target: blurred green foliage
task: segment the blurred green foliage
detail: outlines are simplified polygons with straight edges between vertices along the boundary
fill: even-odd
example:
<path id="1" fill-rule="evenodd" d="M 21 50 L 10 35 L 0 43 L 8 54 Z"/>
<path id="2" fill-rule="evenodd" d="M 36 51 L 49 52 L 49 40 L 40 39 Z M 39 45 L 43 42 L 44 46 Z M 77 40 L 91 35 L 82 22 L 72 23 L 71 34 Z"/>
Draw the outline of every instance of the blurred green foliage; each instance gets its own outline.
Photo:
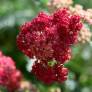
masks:
<path id="1" fill-rule="evenodd" d="M 27 72 L 26 67 L 27 61 L 27 57 L 20 51 L 18 49 L 16 45 L 16 38 L 19 31 L 19 26 L 25 22 L 26 21 L 30 21 L 38 12 L 43 10 L 47 11 L 48 10 L 46 5 L 48 1 L 49 0 L 0 0 L 0 50 L 2 50 L 4 54 L 10 56 L 15 60 L 17 67 L 17 68 L 21 70 L 25 78 L 26 79 L 30 81 L 37 86 L 40 90 L 40 92 L 49 92 L 48 90 L 51 88 L 59 87 L 62 91 L 63 92 L 92 92 L 92 60 L 92 44 L 83 44 L 85 45 L 80 44 L 71 48 L 73 48 L 73 54 L 72 59 L 71 61 L 66 63 L 65 66 L 69 68 L 70 71 L 68 79 L 64 84 L 57 84 L 57 83 L 50 85 L 46 85 L 37 80 L 36 79 L 33 75 Z M 85 9 L 86 8 L 91 8 L 92 6 L 92 0 L 74 0 L 75 3 L 79 3 L 83 5 Z"/>

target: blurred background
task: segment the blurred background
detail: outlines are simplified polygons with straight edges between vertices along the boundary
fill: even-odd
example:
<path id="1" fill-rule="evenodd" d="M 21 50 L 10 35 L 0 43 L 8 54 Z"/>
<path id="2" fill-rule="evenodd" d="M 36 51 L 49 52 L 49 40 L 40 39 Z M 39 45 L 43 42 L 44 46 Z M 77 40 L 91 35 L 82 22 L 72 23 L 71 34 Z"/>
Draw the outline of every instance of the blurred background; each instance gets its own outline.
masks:
<path id="1" fill-rule="evenodd" d="M 92 42 L 88 43 L 75 45 L 73 48 L 73 55 L 71 61 L 65 64 L 65 66 L 69 68 L 70 72 L 69 71 L 68 80 L 64 82 L 66 83 L 61 84 L 57 84 L 57 83 L 50 85 L 46 85 L 36 79 L 32 74 L 27 71 L 28 65 L 27 67 L 29 61 L 28 57 L 24 55 L 21 51 L 19 51 L 16 45 L 16 39 L 17 35 L 19 32 L 19 26 L 27 21 L 28 21 L 35 17 L 39 11 L 44 11 L 48 12 L 48 10 L 47 3 L 50 1 L 48 0 L 0 0 L 0 50 L 2 50 L 5 55 L 10 56 L 13 58 L 16 63 L 17 68 L 20 69 L 23 74 L 25 80 L 31 83 L 32 86 L 30 87 L 34 87 L 32 88 L 37 90 L 27 91 L 24 92 L 92 92 Z M 74 4 L 80 4 L 85 8 L 83 9 L 92 8 L 92 0 L 73 0 Z M 25 91 L 20 91 L 23 92 Z"/>

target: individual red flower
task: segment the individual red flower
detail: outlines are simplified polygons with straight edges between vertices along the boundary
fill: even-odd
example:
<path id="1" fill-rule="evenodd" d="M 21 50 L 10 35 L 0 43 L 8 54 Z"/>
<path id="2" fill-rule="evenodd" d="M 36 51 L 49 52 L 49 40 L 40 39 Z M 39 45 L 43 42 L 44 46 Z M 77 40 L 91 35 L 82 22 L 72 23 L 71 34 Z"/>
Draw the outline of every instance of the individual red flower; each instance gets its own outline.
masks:
<path id="1" fill-rule="evenodd" d="M 15 64 L 11 57 L 6 57 L 8 56 L 1 55 L 2 52 L 0 52 L 0 86 L 1 85 L 7 88 L 9 92 L 14 92 L 16 88 L 17 89 L 19 86 L 19 84 L 21 79 L 21 75 L 20 71 L 16 69 Z"/>

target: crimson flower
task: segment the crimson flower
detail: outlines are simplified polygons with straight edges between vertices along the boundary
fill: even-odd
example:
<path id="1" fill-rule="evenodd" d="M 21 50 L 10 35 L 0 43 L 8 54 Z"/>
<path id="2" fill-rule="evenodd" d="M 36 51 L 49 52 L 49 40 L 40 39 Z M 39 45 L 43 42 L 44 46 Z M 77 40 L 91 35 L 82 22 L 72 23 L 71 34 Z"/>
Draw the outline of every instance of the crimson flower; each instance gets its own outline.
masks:
<path id="1" fill-rule="evenodd" d="M 20 31 L 18 36 L 17 37 L 17 45 L 18 47 L 23 53 L 33 59 L 34 55 L 39 62 L 40 59 L 41 63 L 35 63 L 34 67 L 33 65 L 33 70 L 32 70 L 37 77 L 39 79 L 45 82 L 50 83 L 51 83 L 55 81 L 61 81 L 65 79 L 64 75 L 62 74 L 62 70 L 63 72 L 65 71 L 66 73 L 67 69 L 63 70 L 62 66 L 61 66 L 60 65 L 65 63 L 68 59 L 69 61 L 71 57 L 71 45 L 75 44 L 77 42 L 78 34 L 82 26 L 82 24 L 80 20 L 80 16 L 76 15 L 71 15 L 69 12 L 69 10 L 64 8 L 65 9 L 60 9 L 58 10 L 54 13 L 52 15 L 48 15 L 42 12 L 38 14 L 38 16 L 31 21 L 26 23 L 20 27 Z M 49 67 L 47 64 L 48 64 L 49 61 L 53 61 L 54 60 L 57 62 L 58 66 L 57 65 L 53 66 L 54 67 Z M 46 62 L 48 63 L 44 65 L 44 61 Z M 58 71 L 55 71 L 55 67 L 56 69 Z M 51 75 L 52 76 L 47 76 L 47 75 Z M 59 66 L 61 67 L 59 68 L 57 67 Z M 42 62 L 43 60 L 43 64 Z M 45 67 L 43 66 L 45 65 Z M 43 73 L 43 77 L 42 75 Z"/>

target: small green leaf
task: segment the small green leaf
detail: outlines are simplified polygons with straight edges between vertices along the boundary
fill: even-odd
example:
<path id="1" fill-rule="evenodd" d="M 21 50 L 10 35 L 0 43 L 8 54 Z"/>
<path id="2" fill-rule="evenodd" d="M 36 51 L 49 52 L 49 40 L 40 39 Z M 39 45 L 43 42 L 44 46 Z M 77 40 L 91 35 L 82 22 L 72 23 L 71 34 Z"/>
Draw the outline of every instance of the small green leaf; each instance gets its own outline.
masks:
<path id="1" fill-rule="evenodd" d="M 48 64 L 50 67 L 53 67 L 57 62 L 53 60 L 54 61 L 49 61 Z"/>

